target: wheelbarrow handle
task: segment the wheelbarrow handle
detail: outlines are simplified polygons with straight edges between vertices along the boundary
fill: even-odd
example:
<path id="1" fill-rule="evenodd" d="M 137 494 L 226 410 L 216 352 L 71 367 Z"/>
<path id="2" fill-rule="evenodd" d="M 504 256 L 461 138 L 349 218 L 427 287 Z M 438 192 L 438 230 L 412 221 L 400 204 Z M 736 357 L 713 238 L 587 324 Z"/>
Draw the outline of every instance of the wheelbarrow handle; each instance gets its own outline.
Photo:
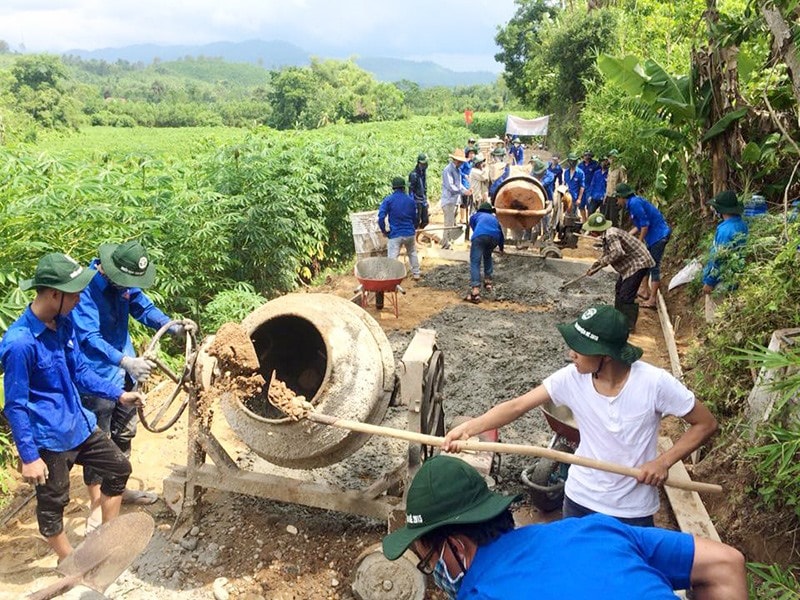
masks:
<path id="1" fill-rule="evenodd" d="M 398 284 L 395 287 L 395 291 L 401 293 L 405 295 L 407 291 Z"/>

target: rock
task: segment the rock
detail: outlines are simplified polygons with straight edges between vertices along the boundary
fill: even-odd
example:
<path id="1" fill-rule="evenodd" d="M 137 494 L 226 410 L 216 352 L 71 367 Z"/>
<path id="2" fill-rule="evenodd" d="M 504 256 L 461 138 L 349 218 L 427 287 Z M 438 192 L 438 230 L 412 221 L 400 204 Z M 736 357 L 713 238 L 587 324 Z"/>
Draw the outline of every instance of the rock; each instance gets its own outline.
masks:
<path id="1" fill-rule="evenodd" d="M 298 534 L 298 528 L 292 525 L 287 525 L 286 530 L 289 534 L 296 535 Z"/>
<path id="2" fill-rule="evenodd" d="M 229 594 L 225 587 L 228 582 L 228 579 L 224 577 L 221 577 L 214 580 L 212 588 L 215 600 L 229 600 Z"/>
<path id="3" fill-rule="evenodd" d="M 330 583 L 331 587 L 338 587 L 339 583 L 338 579 L 334 578 L 332 578 Z"/>
<path id="4" fill-rule="evenodd" d="M 191 551 L 195 550 L 198 542 L 197 538 L 191 537 L 187 537 L 180 540 L 180 546 L 186 550 Z"/>

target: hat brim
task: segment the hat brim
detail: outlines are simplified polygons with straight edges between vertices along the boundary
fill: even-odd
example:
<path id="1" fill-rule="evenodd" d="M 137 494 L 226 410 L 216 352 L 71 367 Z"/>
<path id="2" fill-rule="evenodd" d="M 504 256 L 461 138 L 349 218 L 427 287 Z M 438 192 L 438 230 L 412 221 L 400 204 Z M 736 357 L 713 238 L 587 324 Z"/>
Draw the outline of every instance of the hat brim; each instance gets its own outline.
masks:
<path id="1" fill-rule="evenodd" d="M 589 356 L 609 356 L 616 360 L 629 365 L 640 359 L 643 353 L 642 349 L 627 342 L 621 347 L 615 347 L 600 341 L 595 341 L 588 338 L 578 332 L 575 328 L 575 322 L 557 324 L 558 329 L 568 346 L 577 353 Z"/>
<path id="2" fill-rule="evenodd" d="M 449 158 L 461 162 L 466 162 L 466 156 L 462 156 L 451 154 L 450 153 Z"/>
<path id="3" fill-rule="evenodd" d="M 55 289 L 67 293 L 76 293 L 80 292 L 89 284 L 96 272 L 95 270 L 87 268 L 83 268 L 80 274 L 73 279 L 62 284 L 37 284 L 35 279 L 22 280 L 19 285 L 21 290 L 26 291 L 35 288 L 45 287 Z"/>
<path id="4" fill-rule="evenodd" d="M 116 267 L 112 258 L 113 253 L 120 244 L 107 243 L 109 244 L 102 244 L 99 249 L 99 256 L 103 271 L 108 278 L 117 286 L 127 288 L 148 288 L 154 283 L 155 275 L 155 265 L 150 263 L 146 269 L 144 274 L 140 276 L 134 276 L 123 272 Z"/>
<path id="5" fill-rule="evenodd" d="M 727 206 L 723 206 L 713 201 L 708 202 L 710 206 L 715 209 L 718 213 L 723 214 L 728 214 L 739 215 L 743 214 L 744 209 L 742 205 L 738 205 L 734 207 Z"/>
<path id="6" fill-rule="evenodd" d="M 588 221 L 584 222 L 582 226 L 582 231 L 591 231 L 602 232 L 608 230 L 612 226 L 612 222 L 606 219 L 603 224 L 596 226 L 590 225 Z"/>
<path id="7" fill-rule="evenodd" d="M 414 541 L 429 532 L 447 525 L 462 524 L 473 524 L 489 520 L 499 515 L 511 505 L 520 496 L 505 496 L 491 492 L 482 502 L 453 518 L 443 520 L 426 526 L 411 528 L 406 526 L 395 531 L 385 537 L 382 542 L 383 554 L 390 560 L 396 560 L 403 554 Z"/>

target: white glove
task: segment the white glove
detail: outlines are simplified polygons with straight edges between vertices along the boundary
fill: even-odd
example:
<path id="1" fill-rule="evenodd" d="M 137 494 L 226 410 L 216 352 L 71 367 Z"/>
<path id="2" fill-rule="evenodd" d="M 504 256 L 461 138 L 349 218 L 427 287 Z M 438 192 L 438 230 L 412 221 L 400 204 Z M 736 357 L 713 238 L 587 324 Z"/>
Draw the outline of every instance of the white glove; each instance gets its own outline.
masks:
<path id="1" fill-rule="evenodd" d="M 153 365 L 154 364 L 142 357 L 132 357 L 124 356 L 120 364 L 120 365 L 131 377 L 135 381 L 145 381 L 150 375 Z"/>

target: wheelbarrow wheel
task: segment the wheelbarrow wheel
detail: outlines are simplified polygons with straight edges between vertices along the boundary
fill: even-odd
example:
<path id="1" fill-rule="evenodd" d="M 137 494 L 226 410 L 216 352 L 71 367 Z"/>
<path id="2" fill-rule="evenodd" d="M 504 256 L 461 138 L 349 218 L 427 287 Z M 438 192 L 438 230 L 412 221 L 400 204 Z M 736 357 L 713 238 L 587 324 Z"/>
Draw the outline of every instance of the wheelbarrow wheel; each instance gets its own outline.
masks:
<path id="1" fill-rule="evenodd" d="M 532 465 L 524 470 L 521 475 L 521 479 L 528 489 L 530 498 L 535 506 L 543 512 L 550 512 L 556 510 L 563 504 L 564 492 L 564 480 L 554 477 L 554 473 L 559 469 L 559 462 L 541 457 L 537 457 Z"/>
<path id="2" fill-rule="evenodd" d="M 376 309 L 380 310 L 384 308 L 384 292 L 380 291 L 376 291 L 378 292 L 375 292 L 375 303 Z"/>

